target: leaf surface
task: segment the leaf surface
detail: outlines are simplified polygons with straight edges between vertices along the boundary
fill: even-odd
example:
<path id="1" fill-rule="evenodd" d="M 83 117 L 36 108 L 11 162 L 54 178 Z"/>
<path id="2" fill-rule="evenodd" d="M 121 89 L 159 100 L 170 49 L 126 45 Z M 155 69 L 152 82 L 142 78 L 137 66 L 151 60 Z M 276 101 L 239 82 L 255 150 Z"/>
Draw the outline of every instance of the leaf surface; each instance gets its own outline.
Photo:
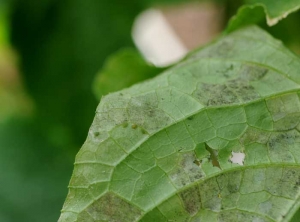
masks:
<path id="1" fill-rule="evenodd" d="M 300 88 L 300 60 L 279 42 L 257 27 L 252 26 L 232 33 L 209 46 L 191 55 L 184 61 L 152 79 L 124 90 L 103 97 L 85 143 L 76 158 L 74 171 L 70 183 L 69 192 L 59 222 L 91 221 L 126 222 L 141 221 L 145 222 L 162 221 L 288 221 L 298 209 L 300 189 L 300 102 L 299 98 Z M 233 158 L 237 155 L 244 155 L 244 160 L 238 162 Z"/>
<path id="2" fill-rule="evenodd" d="M 230 21 L 226 31 L 229 32 L 233 31 L 241 27 L 241 26 L 245 26 L 251 24 L 260 22 L 266 16 L 267 24 L 270 26 L 276 25 L 279 21 L 287 17 L 291 13 L 297 11 L 300 7 L 300 0 L 286 0 L 282 1 L 266 0 L 245 0 L 246 5 L 242 6 L 239 10 L 236 16 L 233 17 Z"/>

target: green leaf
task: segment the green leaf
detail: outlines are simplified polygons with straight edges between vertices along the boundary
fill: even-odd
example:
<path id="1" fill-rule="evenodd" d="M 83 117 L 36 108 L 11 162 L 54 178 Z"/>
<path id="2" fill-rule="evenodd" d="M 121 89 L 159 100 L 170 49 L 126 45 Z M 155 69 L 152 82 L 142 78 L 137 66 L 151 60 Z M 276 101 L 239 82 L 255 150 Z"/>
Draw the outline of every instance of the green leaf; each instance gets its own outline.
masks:
<path id="1" fill-rule="evenodd" d="M 85 143 L 77 155 L 73 175 L 70 182 L 69 191 L 59 222 L 90 221 L 128 222 L 139 221 L 147 222 L 163 221 L 288 221 L 298 209 L 300 192 L 300 74 L 300 60 L 279 42 L 257 27 L 253 26 L 234 32 L 211 45 L 191 55 L 184 61 L 151 80 L 103 97 Z M 237 155 L 245 156 L 244 161 L 236 161 L 232 158 Z"/>
<path id="2" fill-rule="evenodd" d="M 155 76 L 160 73 L 164 69 L 153 66 L 147 63 L 137 50 L 131 48 L 127 48 L 119 51 L 108 58 L 103 68 L 97 75 L 94 84 L 93 88 L 97 98 L 101 98 L 102 96 L 115 91 L 121 90 L 141 81 L 151 78 Z"/>
<path id="3" fill-rule="evenodd" d="M 236 16 L 233 17 L 230 21 L 226 31 L 231 32 L 239 28 L 240 27 L 245 26 L 251 24 L 257 23 L 263 20 L 264 17 L 266 17 L 267 23 L 270 27 L 276 24 L 282 19 L 287 17 L 291 13 L 297 11 L 300 7 L 300 0 L 286 0 L 282 1 L 266 0 L 245 0 L 247 4 L 241 7 L 238 12 Z"/>

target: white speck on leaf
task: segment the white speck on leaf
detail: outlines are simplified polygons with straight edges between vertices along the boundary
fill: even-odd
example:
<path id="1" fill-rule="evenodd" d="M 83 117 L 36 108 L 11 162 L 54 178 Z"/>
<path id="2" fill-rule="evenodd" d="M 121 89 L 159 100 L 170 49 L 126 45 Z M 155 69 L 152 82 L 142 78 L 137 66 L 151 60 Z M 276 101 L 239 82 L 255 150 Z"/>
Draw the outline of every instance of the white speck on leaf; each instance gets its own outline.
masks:
<path id="1" fill-rule="evenodd" d="M 245 154 L 241 152 L 236 152 L 238 153 L 232 152 L 232 155 L 230 159 L 231 162 L 236 164 L 243 165 L 244 165 Z"/>

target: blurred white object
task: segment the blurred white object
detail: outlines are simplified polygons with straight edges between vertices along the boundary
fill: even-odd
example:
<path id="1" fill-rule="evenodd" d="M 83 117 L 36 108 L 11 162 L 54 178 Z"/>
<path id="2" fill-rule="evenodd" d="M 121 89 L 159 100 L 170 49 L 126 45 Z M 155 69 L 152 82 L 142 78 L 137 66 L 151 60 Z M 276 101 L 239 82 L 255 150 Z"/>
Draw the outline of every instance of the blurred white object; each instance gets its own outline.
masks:
<path id="1" fill-rule="evenodd" d="M 150 62 L 157 66 L 166 66 L 175 62 L 179 60 L 185 56 L 188 50 L 182 43 L 165 19 L 161 11 L 154 9 L 150 9 L 141 14 L 136 20 L 132 31 L 134 41 L 137 46 L 142 53 L 146 58 Z"/>
<path id="2" fill-rule="evenodd" d="M 133 27 L 132 33 L 135 44 L 147 60 L 157 66 L 166 66 L 176 62 L 183 58 L 187 53 L 188 51 L 204 44 L 208 42 L 222 30 L 222 23 L 224 14 L 222 8 L 218 5 L 210 3 L 187 3 L 185 4 L 178 5 L 156 9 L 149 9 L 138 16 Z"/>

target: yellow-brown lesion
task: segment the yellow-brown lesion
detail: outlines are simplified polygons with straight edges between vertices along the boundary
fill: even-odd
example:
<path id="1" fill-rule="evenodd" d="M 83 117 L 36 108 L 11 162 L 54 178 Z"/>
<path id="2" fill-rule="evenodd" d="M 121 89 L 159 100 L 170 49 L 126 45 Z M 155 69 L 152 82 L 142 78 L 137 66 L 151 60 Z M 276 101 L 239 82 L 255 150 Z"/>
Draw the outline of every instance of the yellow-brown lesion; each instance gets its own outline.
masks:
<path id="1" fill-rule="evenodd" d="M 220 168 L 221 169 L 218 159 L 218 152 L 215 150 L 211 148 L 205 143 L 205 147 L 206 149 L 210 154 L 210 160 L 213 166 L 216 167 Z"/>

